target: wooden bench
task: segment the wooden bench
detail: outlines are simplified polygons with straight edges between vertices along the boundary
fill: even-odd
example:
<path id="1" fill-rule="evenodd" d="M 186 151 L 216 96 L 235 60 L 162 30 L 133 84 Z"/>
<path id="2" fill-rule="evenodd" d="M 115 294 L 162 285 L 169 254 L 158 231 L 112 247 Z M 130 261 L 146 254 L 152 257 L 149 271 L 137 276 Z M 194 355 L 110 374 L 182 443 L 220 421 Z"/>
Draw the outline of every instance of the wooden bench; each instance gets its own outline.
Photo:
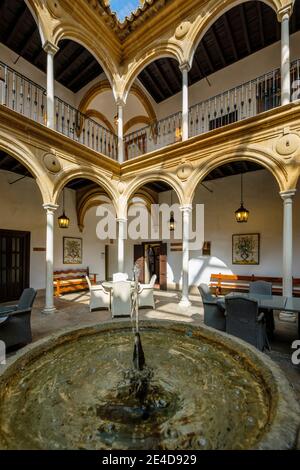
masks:
<path id="1" fill-rule="evenodd" d="M 63 293 L 80 291 L 88 289 L 88 284 L 85 277 L 87 275 L 90 277 L 92 285 L 96 283 L 96 274 L 90 274 L 88 268 L 84 269 L 74 269 L 66 270 L 54 271 L 53 279 L 54 289 L 55 296 L 59 296 Z"/>
<path id="2" fill-rule="evenodd" d="M 249 283 L 257 281 L 264 281 L 272 283 L 272 291 L 274 295 L 282 295 L 282 288 L 283 282 L 282 278 L 278 277 L 264 276 L 257 276 L 251 275 L 251 276 L 228 274 L 224 274 L 221 273 L 217 274 L 211 274 L 210 281 L 210 288 L 216 296 L 233 291 L 244 292 L 249 292 Z M 293 296 L 300 296 L 300 278 L 293 278 Z"/>

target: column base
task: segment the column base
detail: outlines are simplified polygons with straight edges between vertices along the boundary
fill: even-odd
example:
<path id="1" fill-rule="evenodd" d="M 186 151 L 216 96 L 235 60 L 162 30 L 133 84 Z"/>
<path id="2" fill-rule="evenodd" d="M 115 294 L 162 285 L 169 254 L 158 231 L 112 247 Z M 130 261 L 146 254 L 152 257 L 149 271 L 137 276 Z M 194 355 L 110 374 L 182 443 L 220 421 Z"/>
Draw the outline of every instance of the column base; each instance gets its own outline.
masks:
<path id="1" fill-rule="evenodd" d="M 47 307 L 43 309 L 42 314 L 47 315 L 49 315 L 54 313 L 58 310 L 54 307 L 47 308 Z"/>
<path id="2" fill-rule="evenodd" d="M 187 297 L 182 297 L 179 303 L 179 308 L 184 309 L 190 307 L 192 305 L 190 301 Z"/>
<path id="3" fill-rule="evenodd" d="M 293 312 L 288 312 L 284 311 L 279 313 L 279 319 L 281 322 L 290 323 L 296 323 L 297 319 L 297 317 L 295 313 Z"/>

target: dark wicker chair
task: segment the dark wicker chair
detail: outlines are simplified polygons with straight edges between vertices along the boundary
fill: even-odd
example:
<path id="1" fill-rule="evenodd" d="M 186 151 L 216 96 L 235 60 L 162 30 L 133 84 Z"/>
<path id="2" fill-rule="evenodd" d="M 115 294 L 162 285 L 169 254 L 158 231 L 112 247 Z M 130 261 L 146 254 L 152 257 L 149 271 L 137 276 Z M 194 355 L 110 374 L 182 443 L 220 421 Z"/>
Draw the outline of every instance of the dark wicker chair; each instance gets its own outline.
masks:
<path id="1" fill-rule="evenodd" d="M 6 321 L 0 324 L 0 339 L 6 344 L 6 348 L 14 347 L 20 345 L 26 345 L 32 341 L 31 326 L 31 322 L 30 324 L 32 306 L 36 296 L 36 291 L 31 288 L 24 290 L 17 305 L 4 307 L 0 308 L 0 317 L 8 317 Z"/>
<path id="2" fill-rule="evenodd" d="M 254 281 L 256 282 L 251 282 L 249 286 L 249 293 L 251 294 L 255 294 L 272 296 L 272 283 L 264 281 Z M 273 310 L 269 309 L 260 309 L 261 312 L 265 313 L 266 327 L 267 332 L 268 336 L 272 337 L 274 333 L 275 327 L 275 323 Z"/>
<path id="3" fill-rule="evenodd" d="M 217 298 L 211 295 L 209 288 L 206 284 L 199 284 L 198 289 L 202 299 L 204 310 L 204 324 L 214 328 L 221 331 L 226 331 L 226 324 L 225 311 L 223 307 L 217 303 Z"/>
<path id="4" fill-rule="evenodd" d="M 258 349 L 262 351 L 267 347 L 269 348 L 266 332 L 266 327 L 264 319 L 264 313 L 259 313 L 258 308 L 258 304 L 256 301 L 237 296 L 235 297 L 225 299 L 226 311 L 226 331 L 227 333 L 240 338 L 256 347 Z"/>

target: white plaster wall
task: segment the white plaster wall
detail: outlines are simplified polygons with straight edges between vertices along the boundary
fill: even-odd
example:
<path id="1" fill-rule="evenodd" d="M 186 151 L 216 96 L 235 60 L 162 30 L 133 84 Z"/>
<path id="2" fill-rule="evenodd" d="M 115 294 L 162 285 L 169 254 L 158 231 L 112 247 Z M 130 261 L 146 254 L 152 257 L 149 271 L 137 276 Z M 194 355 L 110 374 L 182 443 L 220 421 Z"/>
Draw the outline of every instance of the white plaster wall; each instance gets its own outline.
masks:
<path id="1" fill-rule="evenodd" d="M 201 251 L 190 252 L 190 285 L 197 285 L 201 282 L 208 282 L 212 272 L 282 276 L 282 225 L 283 206 L 275 180 L 266 170 L 245 174 L 244 184 L 245 188 L 244 195 L 245 205 L 250 211 L 248 224 L 240 225 L 235 222 L 234 213 L 240 202 L 240 176 L 234 176 L 207 182 L 213 193 L 209 192 L 200 185 L 197 189 L 194 203 L 201 203 L 205 205 L 205 239 L 212 242 L 212 257 L 202 256 Z M 34 247 L 45 248 L 45 212 L 42 206 L 42 199 L 34 179 L 26 178 L 13 185 L 8 184 L 17 179 L 18 175 L 0 170 L 0 228 L 5 229 L 31 231 L 31 257 L 30 282 L 32 286 L 39 289 L 44 288 L 45 278 L 45 252 L 33 252 Z M 85 218 L 85 227 L 82 233 L 78 230 L 75 206 L 76 198 L 74 190 L 66 189 L 65 194 L 65 205 L 66 213 L 71 220 L 69 230 L 58 229 L 57 219 L 62 209 L 58 208 L 55 219 L 55 248 L 54 269 L 67 269 L 72 266 L 63 264 L 63 236 L 83 237 L 83 267 L 89 266 L 91 272 L 97 273 L 98 280 L 105 280 L 105 246 L 108 242 L 99 240 L 96 235 L 96 225 L 99 220 L 96 216 L 96 208 L 89 209 Z M 233 266 L 231 253 L 232 247 L 232 237 L 233 233 L 260 233 L 261 237 L 260 262 L 259 266 Z M 300 193 L 295 195 L 294 212 L 294 277 L 300 277 Z M 181 272 L 182 252 L 170 252 L 170 243 L 168 243 L 168 283 L 171 288 L 181 283 Z M 131 276 L 133 267 L 133 247 L 142 241 L 127 241 L 126 242 L 125 270 Z M 117 245 L 116 240 L 113 245 L 109 245 L 110 261 L 109 276 L 117 271 Z M 161 193 L 160 202 L 170 202 L 170 193 Z M 75 268 L 81 268 L 76 264 Z"/>
<path id="2" fill-rule="evenodd" d="M 190 285 L 198 285 L 202 282 L 209 282 L 211 273 L 219 273 L 274 276 L 282 276 L 282 242 L 283 204 L 279 194 L 278 186 L 271 174 L 264 170 L 248 173 L 244 177 L 244 194 L 245 206 L 250 210 L 250 216 L 247 224 L 236 224 L 234 212 L 240 206 L 240 176 L 233 176 L 204 183 L 214 192 L 210 193 L 202 185 L 198 186 L 195 196 L 194 204 L 204 204 L 205 216 L 205 241 L 211 241 L 212 247 L 211 257 L 203 256 L 201 251 L 190 251 L 189 272 Z M 260 233 L 260 264 L 256 266 L 241 266 L 232 264 L 232 235 L 241 233 Z M 300 277 L 300 194 L 296 193 L 294 200 L 294 277 Z M 170 242 L 168 242 L 168 287 L 174 287 L 181 284 L 182 252 L 170 252 Z M 133 265 L 133 242 L 126 241 L 126 271 L 131 273 Z M 160 202 L 170 202 L 170 192 L 160 194 Z M 173 196 L 173 204 L 175 201 L 175 196 Z"/>
<path id="3" fill-rule="evenodd" d="M 42 206 L 42 199 L 38 188 L 34 180 L 30 178 L 26 178 L 13 185 L 8 184 L 17 179 L 20 175 L 0 170 L 0 228 L 5 229 L 27 231 L 31 232 L 30 267 L 30 286 L 42 290 L 45 286 L 45 252 L 35 252 L 32 248 L 45 248 L 46 226 L 46 218 L 45 211 Z M 75 203 L 76 198 L 75 191 L 69 189 L 65 191 L 65 205 L 66 213 L 71 221 L 69 229 L 63 230 L 58 227 L 57 218 L 61 214 L 62 208 L 58 209 L 55 216 L 54 245 L 54 269 L 70 269 L 72 265 L 63 265 L 63 236 L 83 237 L 83 265 L 73 265 L 75 269 L 89 266 L 90 273 L 97 273 L 97 279 L 102 281 L 105 277 L 105 244 L 96 237 L 96 209 L 90 209 L 87 213 L 85 220 L 85 230 L 81 233 L 78 228 L 76 216 Z"/>
<path id="4" fill-rule="evenodd" d="M 94 98 L 87 109 L 99 111 L 106 117 L 117 132 L 117 129 L 115 124 L 114 119 L 117 113 L 117 108 L 116 103 L 114 99 L 112 91 L 105 91 L 99 95 Z M 139 115 L 143 116 L 147 116 L 147 112 L 139 99 L 133 94 L 129 94 L 126 105 L 124 108 L 124 114 L 123 119 L 124 125 L 132 118 Z M 137 126 L 137 128 L 143 127 L 146 125 L 142 124 L 141 126 Z M 104 123 L 102 122 L 100 123 L 106 127 Z"/>
<path id="5" fill-rule="evenodd" d="M 280 59 L 281 55 L 280 48 L 280 42 L 276 43 L 257 52 L 213 74 L 209 75 L 208 79 L 210 83 L 205 79 L 202 80 L 189 87 L 189 105 L 191 106 L 248 81 L 256 78 L 268 72 L 280 67 Z M 156 105 L 156 112 L 159 120 L 176 112 L 181 110 L 182 93 L 179 93 L 174 96 Z M 300 32 L 291 35 L 290 41 L 291 53 L 291 61 L 300 58 Z"/>
<path id="6" fill-rule="evenodd" d="M 46 74 L 30 63 L 21 57 L 18 59 L 18 54 L 6 47 L 4 44 L 0 43 L 0 60 L 13 69 L 18 72 L 22 74 L 29 79 L 42 87 L 46 88 Z M 62 85 L 58 82 L 55 82 L 55 95 L 69 104 L 75 107 L 75 94 Z M 15 63 L 16 59 L 18 61 Z"/>

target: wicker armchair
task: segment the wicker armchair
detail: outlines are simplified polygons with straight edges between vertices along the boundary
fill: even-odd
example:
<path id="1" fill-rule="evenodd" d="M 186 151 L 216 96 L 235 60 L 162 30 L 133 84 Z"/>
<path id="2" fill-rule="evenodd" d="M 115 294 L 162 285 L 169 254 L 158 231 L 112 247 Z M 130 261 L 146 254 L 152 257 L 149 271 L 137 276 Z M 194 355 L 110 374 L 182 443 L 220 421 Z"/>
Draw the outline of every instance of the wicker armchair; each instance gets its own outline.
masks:
<path id="1" fill-rule="evenodd" d="M 30 321 L 31 317 L 31 309 L 36 296 L 36 291 L 31 288 L 24 290 L 17 305 L 9 306 L 0 308 L 0 317 L 8 317 L 6 321 L 0 324 L 0 340 L 2 340 L 8 348 L 20 345 L 26 345 L 32 341 L 31 325 Z"/>
<path id="2" fill-rule="evenodd" d="M 249 293 L 251 294 L 255 294 L 272 296 L 272 285 L 270 282 L 262 281 L 254 281 L 256 282 L 251 282 L 249 286 Z M 265 313 L 266 327 L 267 332 L 268 336 L 272 337 L 275 329 L 275 323 L 273 310 L 269 309 L 260 309 L 261 312 Z"/>
<path id="3" fill-rule="evenodd" d="M 198 289 L 202 299 L 204 310 L 204 324 L 211 327 L 221 331 L 226 331 L 226 322 L 225 311 L 223 307 L 218 303 L 217 298 L 211 295 L 209 288 L 206 284 L 199 284 Z"/>
<path id="4" fill-rule="evenodd" d="M 257 301 L 252 300 L 241 297 L 225 298 L 226 312 L 226 332 L 234 336 L 238 337 L 251 344 L 261 351 L 268 347 L 268 342 L 266 332 L 266 327 L 264 319 L 264 313 L 259 314 Z"/>

